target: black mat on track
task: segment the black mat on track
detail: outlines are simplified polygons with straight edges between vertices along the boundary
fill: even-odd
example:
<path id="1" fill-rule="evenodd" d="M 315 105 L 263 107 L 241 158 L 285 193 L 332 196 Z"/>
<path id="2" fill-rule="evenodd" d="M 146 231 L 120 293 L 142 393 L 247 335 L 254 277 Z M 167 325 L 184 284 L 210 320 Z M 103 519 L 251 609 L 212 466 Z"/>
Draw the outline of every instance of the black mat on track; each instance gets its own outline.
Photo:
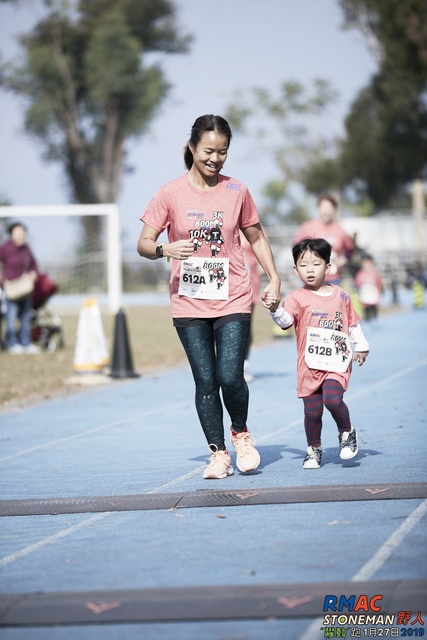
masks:
<path id="1" fill-rule="evenodd" d="M 391 483 L 374 485 L 347 485 L 311 486 L 232 490 L 203 490 L 192 492 L 124 495 L 120 496 L 97 496 L 8 500 L 0 500 L 0 516 L 51 515 L 60 514 L 142 510 L 151 510 L 239 506 L 244 505 L 307 503 L 351 501 L 414 499 L 427 497 L 427 483 Z"/>
<path id="2" fill-rule="evenodd" d="M 397 615 L 399 611 L 426 612 L 425 596 L 427 581 L 419 580 L 401 580 L 395 581 L 340 582 L 247 586 L 188 587 L 106 591 L 93 591 L 62 593 L 28 593 L 0 596 L 0 626 L 36 626 L 144 622 L 193 621 L 282 618 L 312 618 L 323 617 L 324 598 L 329 594 L 350 596 L 356 593 L 356 602 L 361 595 L 366 595 L 369 601 L 373 596 L 382 595 L 382 600 L 375 602 L 381 609 L 379 614 L 369 610 L 369 615 Z M 365 610 L 360 609 L 356 615 L 368 615 Z M 345 609 L 340 615 L 355 615 Z"/>

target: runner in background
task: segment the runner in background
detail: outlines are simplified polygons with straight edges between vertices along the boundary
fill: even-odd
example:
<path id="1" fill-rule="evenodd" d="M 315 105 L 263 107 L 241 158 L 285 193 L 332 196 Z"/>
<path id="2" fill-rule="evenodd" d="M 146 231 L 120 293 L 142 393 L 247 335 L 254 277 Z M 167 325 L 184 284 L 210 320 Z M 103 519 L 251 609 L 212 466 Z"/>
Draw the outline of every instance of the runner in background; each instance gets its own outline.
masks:
<path id="1" fill-rule="evenodd" d="M 358 292 L 360 303 L 363 309 L 364 319 L 366 321 L 376 320 L 378 316 L 378 310 L 383 290 L 383 282 L 381 274 L 375 265 L 374 259 L 369 254 L 365 254 L 362 259 L 361 263 L 361 267 L 354 277 L 354 284 Z"/>
<path id="2" fill-rule="evenodd" d="M 303 223 L 298 231 L 294 240 L 294 244 L 305 238 L 323 238 L 328 241 L 332 248 L 330 272 L 326 273 L 326 283 L 341 284 L 342 270 L 351 256 L 354 246 L 353 240 L 336 220 L 338 209 L 338 202 L 331 194 L 321 194 L 317 201 L 317 218 Z"/>

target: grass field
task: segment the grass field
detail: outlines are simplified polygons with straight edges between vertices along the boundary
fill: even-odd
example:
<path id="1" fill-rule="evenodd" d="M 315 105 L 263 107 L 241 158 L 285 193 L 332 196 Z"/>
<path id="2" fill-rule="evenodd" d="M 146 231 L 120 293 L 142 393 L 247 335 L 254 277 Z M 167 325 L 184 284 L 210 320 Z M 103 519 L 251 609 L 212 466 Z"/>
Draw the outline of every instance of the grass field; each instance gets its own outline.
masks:
<path id="1" fill-rule="evenodd" d="M 78 318 L 78 312 L 69 315 L 60 313 L 66 346 L 51 353 L 44 351 L 38 355 L 27 355 L 15 356 L 0 350 L 0 406 L 7 410 L 34 402 L 50 398 L 62 392 L 71 393 L 77 389 L 68 383 L 70 378 L 77 378 L 73 369 Z M 147 306 L 125 308 L 130 349 L 135 371 L 142 375 L 187 360 L 172 323 L 169 306 Z M 260 305 L 254 313 L 253 326 L 254 344 L 261 344 L 273 339 L 272 332 L 274 325 L 265 309 Z M 102 320 L 111 358 L 113 353 L 115 316 L 102 313 Z"/>

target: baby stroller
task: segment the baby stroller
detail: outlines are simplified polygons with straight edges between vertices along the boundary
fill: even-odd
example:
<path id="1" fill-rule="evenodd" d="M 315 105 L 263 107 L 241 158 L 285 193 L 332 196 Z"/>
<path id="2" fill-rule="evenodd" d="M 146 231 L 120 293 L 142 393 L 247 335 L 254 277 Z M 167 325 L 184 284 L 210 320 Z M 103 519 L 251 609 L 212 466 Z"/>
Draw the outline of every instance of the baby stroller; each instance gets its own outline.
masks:
<path id="1" fill-rule="evenodd" d="M 33 292 L 33 312 L 31 334 L 32 342 L 37 343 L 43 348 L 49 352 L 53 352 L 58 348 L 64 348 L 64 339 L 61 319 L 47 308 L 46 304 L 51 297 L 58 289 L 56 283 L 51 280 L 47 274 L 40 273 Z"/>

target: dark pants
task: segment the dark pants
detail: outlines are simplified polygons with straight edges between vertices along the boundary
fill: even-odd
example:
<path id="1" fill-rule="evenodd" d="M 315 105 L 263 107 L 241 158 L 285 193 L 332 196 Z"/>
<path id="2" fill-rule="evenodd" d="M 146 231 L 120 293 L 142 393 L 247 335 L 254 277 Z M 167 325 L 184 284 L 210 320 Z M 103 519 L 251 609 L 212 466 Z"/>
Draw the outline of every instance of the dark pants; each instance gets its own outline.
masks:
<path id="1" fill-rule="evenodd" d="M 223 409 L 220 394 L 220 389 L 225 407 L 230 416 L 232 429 L 238 432 L 245 431 L 248 412 L 249 392 L 243 373 L 246 350 L 250 329 L 250 323 L 247 319 L 227 322 L 223 317 L 221 324 L 213 320 L 188 326 L 176 326 L 176 330 L 186 352 L 195 382 L 195 400 L 196 408 L 208 445 L 216 445 L 221 451 L 226 449 L 224 436 Z"/>
<path id="2" fill-rule="evenodd" d="M 347 406 L 343 400 L 344 391 L 342 386 L 337 380 L 331 379 L 326 379 L 318 390 L 311 395 L 303 398 L 304 406 L 304 424 L 308 446 L 321 447 L 322 418 L 324 407 L 328 409 L 337 425 L 339 433 L 351 430 L 351 425 L 349 411 Z"/>

